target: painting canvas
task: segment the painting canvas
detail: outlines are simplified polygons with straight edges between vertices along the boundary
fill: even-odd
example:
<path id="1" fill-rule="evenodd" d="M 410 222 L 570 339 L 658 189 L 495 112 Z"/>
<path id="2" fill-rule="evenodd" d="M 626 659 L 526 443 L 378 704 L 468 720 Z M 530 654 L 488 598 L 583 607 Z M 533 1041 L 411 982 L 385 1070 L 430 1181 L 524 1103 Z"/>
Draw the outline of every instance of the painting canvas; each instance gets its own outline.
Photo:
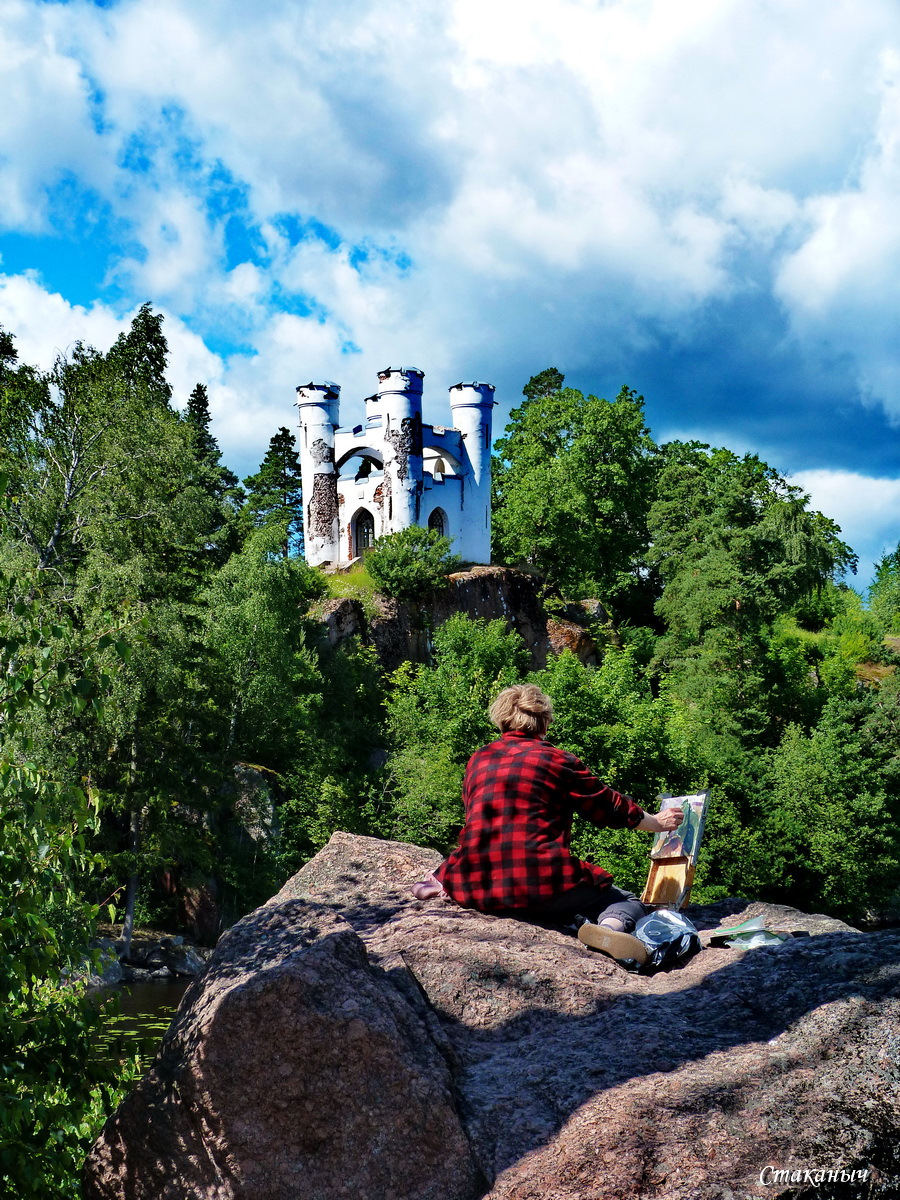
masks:
<path id="1" fill-rule="evenodd" d="M 709 792 L 705 791 L 694 795 L 682 796 L 666 796 L 661 798 L 661 812 L 668 808 L 681 807 L 685 813 L 682 822 L 676 830 L 657 834 L 653 843 L 650 854 L 651 860 L 660 860 L 678 858 L 688 858 L 692 865 L 696 863 L 703 831 Z"/>

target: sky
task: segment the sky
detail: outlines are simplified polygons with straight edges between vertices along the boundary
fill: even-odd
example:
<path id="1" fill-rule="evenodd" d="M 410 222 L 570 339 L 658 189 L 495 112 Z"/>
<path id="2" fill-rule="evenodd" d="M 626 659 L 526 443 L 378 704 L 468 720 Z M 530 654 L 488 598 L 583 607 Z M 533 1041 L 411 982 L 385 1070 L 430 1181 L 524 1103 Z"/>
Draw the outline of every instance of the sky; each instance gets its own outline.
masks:
<path id="1" fill-rule="evenodd" d="M 500 433 L 529 376 L 555 365 L 573 387 L 612 399 L 624 383 L 642 393 L 655 440 L 690 438 L 759 455 L 810 494 L 813 506 L 838 521 L 861 560 L 857 587 L 870 580 L 873 562 L 900 542 L 900 7 L 895 0 L 436 0 L 206 0 L 0 0 L 0 324 L 14 335 L 21 360 L 47 367 L 79 339 L 105 350 L 145 300 L 164 315 L 177 403 L 204 381 L 225 462 L 242 475 L 255 469 L 279 425 L 295 426 L 294 388 L 314 380 L 342 384 L 342 422 L 356 423 L 385 366 L 414 365 L 425 371 L 425 420 L 449 423 L 448 388 L 459 381 L 484 380 L 496 385 L 495 432 Z"/>

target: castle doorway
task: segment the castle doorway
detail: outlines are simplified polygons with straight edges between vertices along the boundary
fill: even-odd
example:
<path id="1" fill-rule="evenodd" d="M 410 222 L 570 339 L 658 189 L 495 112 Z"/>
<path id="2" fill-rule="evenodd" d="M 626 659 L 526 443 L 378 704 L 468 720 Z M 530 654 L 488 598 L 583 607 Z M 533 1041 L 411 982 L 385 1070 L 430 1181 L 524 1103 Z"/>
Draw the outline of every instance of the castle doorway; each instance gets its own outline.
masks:
<path id="1" fill-rule="evenodd" d="M 428 526 L 429 530 L 433 530 L 440 536 L 447 536 L 447 524 L 444 512 L 440 509 L 435 509 L 430 515 L 428 521 Z"/>
<path id="2" fill-rule="evenodd" d="M 373 546 L 375 538 L 375 527 L 374 518 L 371 513 L 361 508 L 354 518 L 354 557 L 361 557 L 367 550 Z"/>

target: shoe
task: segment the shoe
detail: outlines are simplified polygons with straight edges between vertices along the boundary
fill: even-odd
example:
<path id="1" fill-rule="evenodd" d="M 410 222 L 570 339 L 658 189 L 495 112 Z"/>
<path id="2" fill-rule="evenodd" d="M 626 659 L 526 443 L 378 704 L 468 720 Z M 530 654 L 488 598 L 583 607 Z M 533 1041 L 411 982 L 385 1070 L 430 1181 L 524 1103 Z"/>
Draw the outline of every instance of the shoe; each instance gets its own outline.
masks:
<path id="1" fill-rule="evenodd" d="M 649 950 L 641 940 L 630 934 L 614 930 L 608 927 L 597 924 L 585 923 L 578 930 L 577 937 L 583 944 L 600 951 L 617 960 L 632 960 L 641 965 L 645 964 L 649 957 Z"/>

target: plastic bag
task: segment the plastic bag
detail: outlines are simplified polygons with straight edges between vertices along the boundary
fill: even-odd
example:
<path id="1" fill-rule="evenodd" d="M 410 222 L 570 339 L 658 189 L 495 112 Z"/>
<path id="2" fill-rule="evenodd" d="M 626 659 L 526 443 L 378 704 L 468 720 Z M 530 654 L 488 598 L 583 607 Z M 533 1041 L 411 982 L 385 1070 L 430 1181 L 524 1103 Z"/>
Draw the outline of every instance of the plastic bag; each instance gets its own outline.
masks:
<path id="1" fill-rule="evenodd" d="M 696 927 L 678 911 L 660 909 L 642 918 L 635 927 L 634 935 L 646 945 L 650 953 L 648 960 L 641 968 L 642 972 L 653 971 L 688 957 L 701 949 L 701 941 Z"/>
<path id="2" fill-rule="evenodd" d="M 759 915 L 734 926 L 722 927 L 713 931 L 710 937 L 710 946 L 724 946 L 736 949 L 750 949 L 762 946 L 777 945 L 789 940 L 793 936 L 791 932 L 770 930 L 765 927 L 766 915 Z M 796 936 L 802 936 L 802 931 L 798 931 Z"/>

